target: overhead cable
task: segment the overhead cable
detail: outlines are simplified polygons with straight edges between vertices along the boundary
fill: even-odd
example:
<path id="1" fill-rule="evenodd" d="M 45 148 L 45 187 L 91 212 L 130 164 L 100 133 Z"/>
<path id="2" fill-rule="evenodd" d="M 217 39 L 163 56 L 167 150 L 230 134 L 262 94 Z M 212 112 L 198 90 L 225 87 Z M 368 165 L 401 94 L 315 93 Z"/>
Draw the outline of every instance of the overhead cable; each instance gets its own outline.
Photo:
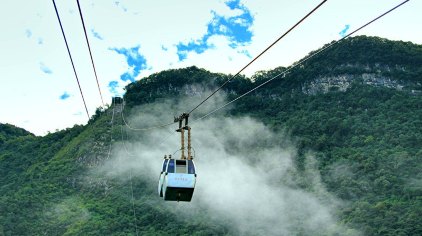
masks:
<path id="1" fill-rule="evenodd" d="M 133 127 L 128 124 L 125 119 L 124 114 L 125 103 L 123 99 L 123 103 L 122 106 L 123 108 L 121 113 L 122 119 L 125 125 L 130 129 L 136 131 L 147 131 L 159 128 L 163 128 L 171 125 L 177 122 L 174 122 L 158 125 L 148 127 L 138 128 Z"/>
<path id="2" fill-rule="evenodd" d="M 199 118 L 192 121 L 193 122 L 195 122 L 203 119 L 211 115 L 236 101 L 252 92 L 274 80 L 282 76 L 283 74 L 283 77 L 289 72 L 293 69 L 303 64 L 307 61 L 319 54 L 325 51 L 335 45 L 339 43 L 348 37 L 354 34 L 367 26 L 381 18 L 399 7 L 411 0 L 406 0 L 389 10 L 377 17 L 350 33 L 338 40 L 331 43 L 312 54 L 290 67 L 266 81 L 239 96 L 220 107 L 206 114 Z"/>
<path id="3" fill-rule="evenodd" d="M 85 35 L 86 42 L 88 47 L 91 60 L 91 61 L 93 68 L 97 84 L 97 85 L 101 99 L 103 107 L 104 107 L 104 103 L 103 98 L 100 87 L 96 70 L 94 63 L 92 54 L 89 41 L 88 38 L 84 21 L 80 5 L 79 0 L 77 0 L 77 3 L 81 20 L 83 27 Z"/>
<path id="4" fill-rule="evenodd" d="M 114 120 L 115 110 L 115 106 L 114 99 L 112 99 L 112 107 L 113 105 L 112 113 L 111 124 L 111 128 L 110 141 L 109 148 L 107 156 L 107 160 L 109 159 L 111 152 L 113 137 L 113 132 Z"/>
<path id="5" fill-rule="evenodd" d="M 234 75 L 231 77 L 226 81 L 206 98 L 189 112 L 186 114 L 190 114 L 194 111 L 204 103 L 211 97 L 237 76 L 242 72 L 249 66 L 266 52 L 283 38 L 301 23 L 327 1 L 328 0 L 324 0 L 319 4 L 311 11 L 300 20 L 282 35 L 271 44 L 257 56 L 246 65 L 239 71 Z M 154 129 L 158 128 L 162 128 L 173 124 L 177 122 L 173 122 L 165 124 L 142 128 L 136 128 L 132 127 L 128 124 L 124 118 L 123 111 L 122 113 L 122 117 L 125 124 L 129 129 L 137 131 L 145 131 Z"/>
<path id="6" fill-rule="evenodd" d="M 130 168 L 129 172 L 129 176 L 131 195 L 131 201 L 133 217 L 134 220 L 135 234 L 138 236 L 137 215 L 136 217 L 135 203 L 134 194 L 133 188 L 132 171 Z M 136 157 L 136 155 L 130 154 L 128 150 L 125 143 L 123 133 L 123 124 L 121 124 L 121 136 L 122 144 L 127 154 L 132 157 Z M 121 161 L 121 157 L 119 157 L 118 160 Z M 114 106 L 116 105 L 115 103 Z"/>
<path id="7" fill-rule="evenodd" d="M 190 114 L 204 103 L 211 97 L 237 76 L 260 57 L 283 38 L 308 17 L 312 14 L 328 0 L 324 0 L 294 25 L 282 35 L 271 44 L 264 50 L 246 65 L 234 75 L 231 77 L 220 86 L 201 102 L 195 107 L 190 111 L 187 113 Z"/>
<path id="8" fill-rule="evenodd" d="M 85 108 L 88 118 L 89 120 L 90 118 L 90 117 L 85 100 L 83 94 L 80 84 L 77 74 L 72 57 L 70 51 L 68 44 L 63 28 L 58 11 L 54 0 L 52 0 L 55 10 L 60 26 L 64 40 L 65 42 L 69 57 L 70 58 L 73 69 L 78 85 L 80 92 Z"/>
<path id="9" fill-rule="evenodd" d="M 131 198 L 133 214 L 134 220 L 135 230 L 136 236 L 138 236 L 138 232 L 137 219 L 135 207 L 135 203 L 133 187 L 132 174 L 132 170 L 130 170 L 129 173 L 130 184 L 131 194 Z"/>

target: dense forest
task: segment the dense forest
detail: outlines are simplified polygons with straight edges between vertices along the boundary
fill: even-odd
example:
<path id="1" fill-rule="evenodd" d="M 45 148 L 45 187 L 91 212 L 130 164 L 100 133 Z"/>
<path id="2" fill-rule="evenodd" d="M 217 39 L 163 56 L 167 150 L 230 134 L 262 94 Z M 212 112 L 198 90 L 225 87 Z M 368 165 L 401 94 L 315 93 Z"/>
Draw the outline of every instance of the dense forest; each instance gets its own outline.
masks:
<path id="1" fill-rule="evenodd" d="M 272 235 L 422 235 L 422 172 L 422 45 L 373 37 L 360 36 L 348 39 L 298 66 L 283 74 L 287 68 L 280 67 L 269 71 L 260 71 L 250 78 L 239 76 L 226 85 L 217 98 L 192 115 L 194 120 L 234 99 L 260 84 L 277 76 L 273 81 L 203 120 L 219 119 L 216 127 L 225 127 L 220 140 L 229 140 L 223 146 L 228 156 L 241 156 L 248 166 L 258 165 L 252 154 L 274 149 L 281 150 L 292 147 L 292 166 L 285 170 L 276 169 L 277 180 L 268 182 L 281 203 L 313 205 L 305 199 L 288 199 L 288 193 L 295 192 L 326 205 L 332 222 L 318 226 L 309 224 L 311 211 L 293 208 L 296 212 L 282 212 L 275 206 L 276 216 L 258 212 L 265 205 L 258 195 L 246 200 L 239 196 L 239 202 L 246 202 L 258 217 L 217 214 L 215 208 L 207 206 L 195 193 L 192 204 L 166 203 L 156 195 L 156 176 L 149 177 L 136 167 L 123 170 L 117 175 L 110 174 L 102 167 L 113 162 L 126 139 L 129 151 L 126 156 L 131 156 L 137 145 L 144 147 L 149 134 L 136 132 L 123 125 L 122 115 L 133 125 L 147 126 L 152 123 L 137 123 L 136 116 L 143 115 L 147 121 L 167 123 L 176 115 L 186 112 L 232 76 L 193 67 L 163 71 L 127 85 L 124 97 L 124 106 L 117 102 L 104 109 L 99 109 L 86 126 L 76 126 L 40 137 L 8 124 L 0 124 L 0 235 Z M 224 126 L 224 120 L 235 120 L 243 131 L 233 134 L 247 137 L 249 129 L 254 141 L 244 138 L 249 148 L 246 152 L 235 138 L 227 138 L 231 133 L 230 125 Z M 159 120 L 159 106 L 169 120 Z M 211 131 L 204 128 L 195 131 L 198 136 Z M 258 137 L 264 131 L 273 138 Z M 195 150 L 198 156 L 205 156 L 204 150 Z M 212 204 L 219 205 L 218 199 L 211 199 Z M 117 163 L 110 172 L 119 171 Z M 219 194 L 234 195 L 229 190 Z M 245 187 L 241 180 L 238 191 Z M 198 165 L 205 159 L 197 158 Z M 246 116 L 254 122 L 245 121 Z M 223 156 L 216 161 L 225 161 Z M 259 161 L 267 162 L 263 156 Z M 274 228 L 286 230 L 276 232 Z"/>

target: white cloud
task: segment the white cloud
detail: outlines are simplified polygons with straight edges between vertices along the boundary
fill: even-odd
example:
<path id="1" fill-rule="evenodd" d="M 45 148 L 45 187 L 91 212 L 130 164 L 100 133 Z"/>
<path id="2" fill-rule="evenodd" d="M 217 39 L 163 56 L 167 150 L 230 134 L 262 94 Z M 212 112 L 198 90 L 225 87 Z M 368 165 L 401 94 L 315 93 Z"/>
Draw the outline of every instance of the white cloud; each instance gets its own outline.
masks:
<path id="1" fill-rule="evenodd" d="M 41 71 L 47 74 L 52 74 L 52 70 L 48 67 L 42 62 L 40 62 L 40 67 Z"/>
<path id="2" fill-rule="evenodd" d="M 296 154 L 295 148 L 283 133 L 274 133 L 263 124 L 247 117 L 235 118 L 224 118 L 223 111 L 211 118 L 191 123 L 192 131 L 192 144 L 196 151 L 195 159 L 198 177 L 192 202 L 186 204 L 155 201 L 170 210 L 177 204 L 177 214 L 195 217 L 196 212 L 206 211 L 210 219 L 218 219 L 226 223 L 236 232 L 263 235 L 290 235 L 299 230 L 305 234 L 326 234 L 330 233 L 344 234 L 347 230 L 352 235 L 358 235 L 358 231 L 343 226 L 336 218 L 337 209 L 342 203 L 326 191 L 320 179 L 315 159 L 310 155 L 305 160 L 305 170 L 299 173 L 292 162 Z M 96 173 L 104 173 L 109 178 L 119 178 L 126 179 L 129 172 L 142 177 L 155 189 L 163 155 L 171 154 L 180 147 L 179 138 L 174 131 L 156 130 L 146 133 L 132 132 L 124 127 L 123 132 L 128 132 L 135 140 L 119 142 L 114 146 L 111 159 L 98 168 Z M 177 103 L 170 101 L 145 105 L 134 109 L 127 119 L 133 127 L 142 127 L 154 120 L 159 123 L 168 119 L 168 110 L 179 110 L 187 105 L 191 105 L 192 101 L 188 99 Z M 206 112 L 217 104 L 224 102 L 224 95 L 212 98 L 199 113 Z M 306 190 L 297 187 L 306 182 L 310 188 Z M 145 110 L 151 111 L 145 114 Z M 303 178 L 297 177 L 303 174 Z"/>
<path id="3" fill-rule="evenodd" d="M 32 33 L 28 28 L 25 32 L 26 37 L 29 38 L 32 36 Z"/>

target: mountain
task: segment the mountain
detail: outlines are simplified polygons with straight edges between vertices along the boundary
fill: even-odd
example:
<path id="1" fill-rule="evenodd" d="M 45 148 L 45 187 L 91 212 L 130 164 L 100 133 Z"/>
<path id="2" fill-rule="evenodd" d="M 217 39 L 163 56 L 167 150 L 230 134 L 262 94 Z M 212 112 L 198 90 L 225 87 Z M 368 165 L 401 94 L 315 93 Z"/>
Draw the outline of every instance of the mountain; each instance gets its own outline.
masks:
<path id="1" fill-rule="evenodd" d="M 6 141 L 7 140 L 12 139 L 23 136 L 32 135 L 33 137 L 33 134 L 23 129 L 22 129 L 10 124 L 0 124 L 0 143 L 2 143 Z"/>
<path id="2" fill-rule="evenodd" d="M 97 112 L 85 126 L 77 126 L 41 137 L 35 136 L 19 128 L 5 124 L 0 125 L 0 235 L 297 235 L 422 235 L 422 228 L 419 217 L 422 213 L 422 70 L 422 45 L 373 37 L 361 36 L 347 39 L 306 61 L 300 61 L 290 67 L 258 72 L 250 78 L 242 76 L 235 78 L 218 93 L 192 113 L 191 121 L 198 171 L 198 183 L 191 203 L 170 203 L 162 201 L 155 193 L 162 155 L 177 150 L 179 143 L 172 126 L 170 132 L 164 129 L 141 132 L 135 129 L 171 122 L 173 117 L 194 107 L 232 76 L 207 71 L 196 67 L 163 71 L 149 76 L 127 86 L 123 105 L 119 102 Z M 205 115 L 277 75 L 281 75 L 269 83 L 202 119 Z"/>

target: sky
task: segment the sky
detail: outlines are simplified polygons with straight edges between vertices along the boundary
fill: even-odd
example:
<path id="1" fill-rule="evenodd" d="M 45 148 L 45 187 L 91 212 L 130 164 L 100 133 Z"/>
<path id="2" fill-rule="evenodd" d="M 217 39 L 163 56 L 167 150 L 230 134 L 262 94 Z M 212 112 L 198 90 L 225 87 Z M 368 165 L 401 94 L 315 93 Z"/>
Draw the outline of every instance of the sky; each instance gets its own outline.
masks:
<path id="1" fill-rule="evenodd" d="M 316 0 L 299 0 L 295 1 L 279 0 L 185 0 L 181 1 L 159 0 L 150 1 L 140 0 L 80 0 L 81 7 L 101 90 L 105 104 L 110 104 L 112 97 L 122 95 L 127 84 L 163 70 L 182 68 L 194 65 L 209 71 L 234 74 L 322 1 Z M 86 124 L 88 119 L 57 19 L 52 1 L 33 0 L 24 2 L 18 1 L 4 1 L 0 10 L 0 24 L 2 31 L 0 35 L 0 107 L 0 123 L 9 123 L 27 130 L 37 135 L 42 135 L 79 124 Z M 281 66 L 288 66 L 329 42 L 338 39 L 401 2 L 400 0 L 328 0 L 323 6 L 243 72 L 248 77 L 261 70 L 268 70 Z M 55 0 L 58 9 L 90 116 L 102 104 L 84 35 L 76 0 Z M 356 35 L 376 36 L 422 44 L 422 31 L 418 30 L 422 22 L 422 1 L 412 0 L 360 32 Z"/>

